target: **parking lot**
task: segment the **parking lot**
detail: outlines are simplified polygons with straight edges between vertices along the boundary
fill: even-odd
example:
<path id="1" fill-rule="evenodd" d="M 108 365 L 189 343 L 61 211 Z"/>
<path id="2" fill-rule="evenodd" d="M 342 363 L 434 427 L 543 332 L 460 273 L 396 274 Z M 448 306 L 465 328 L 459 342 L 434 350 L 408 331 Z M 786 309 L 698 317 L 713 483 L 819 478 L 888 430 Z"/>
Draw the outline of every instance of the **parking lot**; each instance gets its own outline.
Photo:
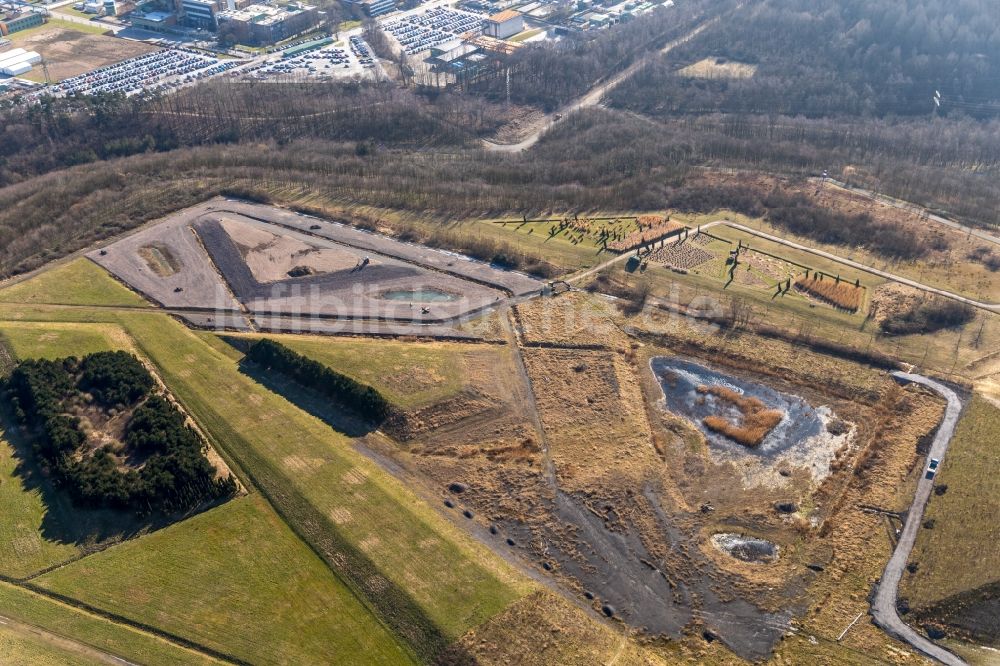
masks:
<path id="1" fill-rule="evenodd" d="M 404 18 L 389 20 L 382 25 L 385 31 L 393 35 L 407 54 L 415 54 L 452 40 L 461 35 L 471 34 L 476 35 L 481 34 L 484 16 L 468 12 L 443 8 L 433 8 L 421 14 L 414 14 Z"/>
<path id="2" fill-rule="evenodd" d="M 360 37 L 354 36 L 349 39 L 348 49 L 333 44 L 291 57 L 257 63 L 243 69 L 242 73 L 256 79 L 264 79 L 285 76 L 297 76 L 321 78 L 338 78 L 352 76 L 362 76 L 372 73 L 378 68 L 367 44 Z"/>
<path id="3" fill-rule="evenodd" d="M 76 95 L 115 92 L 130 95 L 145 91 L 163 91 L 222 73 L 242 63 L 238 61 L 224 61 L 195 52 L 179 49 L 166 49 L 133 58 L 67 79 L 49 89 L 49 93 L 57 95 Z"/>

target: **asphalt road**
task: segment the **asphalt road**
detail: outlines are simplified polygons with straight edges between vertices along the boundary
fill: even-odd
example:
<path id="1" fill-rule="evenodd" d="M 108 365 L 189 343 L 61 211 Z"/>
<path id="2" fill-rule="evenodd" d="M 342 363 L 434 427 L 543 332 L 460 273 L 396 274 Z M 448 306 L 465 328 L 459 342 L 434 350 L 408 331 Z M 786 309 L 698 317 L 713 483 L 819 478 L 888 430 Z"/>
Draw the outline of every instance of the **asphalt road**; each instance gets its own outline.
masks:
<path id="1" fill-rule="evenodd" d="M 907 643 L 920 652 L 949 666 L 964 666 L 966 662 L 951 652 L 936 644 L 907 625 L 899 616 L 896 609 L 898 586 L 922 522 L 924 510 L 933 488 L 934 480 L 925 478 L 922 473 L 904 526 L 895 549 L 879 582 L 870 610 L 874 623 L 892 636 Z M 943 460 L 962 410 L 962 402 L 952 390 L 937 382 L 920 375 L 896 371 L 891 374 L 901 383 L 918 383 L 931 389 L 946 398 L 948 404 L 944 416 L 932 443 L 928 457 Z"/>

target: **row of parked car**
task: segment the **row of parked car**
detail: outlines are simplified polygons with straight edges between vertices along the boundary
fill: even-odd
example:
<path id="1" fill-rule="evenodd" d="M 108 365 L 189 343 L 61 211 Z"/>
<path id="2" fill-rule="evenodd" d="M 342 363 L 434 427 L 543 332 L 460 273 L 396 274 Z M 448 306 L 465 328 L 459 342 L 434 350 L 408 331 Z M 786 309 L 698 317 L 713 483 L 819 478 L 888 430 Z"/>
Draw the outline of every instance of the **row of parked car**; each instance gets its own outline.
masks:
<path id="1" fill-rule="evenodd" d="M 355 35 L 350 37 L 349 42 L 351 50 L 358 59 L 361 64 L 366 67 L 373 67 L 373 55 L 367 43 L 360 37 Z"/>
<path id="2" fill-rule="evenodd" d="M 475 14 L 444 8 L 435 8 L 421 14 L 391 21 L 384 24 L 383 28 L 394 36 L 400 43 L 407 54 L 417 53 L 439 45 L 453 39 L 457 36 L 468 33 L 481 34 L 483 17 Z"/>
<path id="3" fill-rule="evenodd" d="M 157 51 L 94 70 L 65 80 L 53 87 L 50 92 L 57 94 L 71 95 L 94 94 L 104 92 L 118 92 L 129 95 L 149 89 L 177 86 L 219 74 L 240 63 L 219 60 L 199 53 L 182 49 L 171 49 Z M 168 78 L 175 78 L 168 86 L 163 83 Z"/>

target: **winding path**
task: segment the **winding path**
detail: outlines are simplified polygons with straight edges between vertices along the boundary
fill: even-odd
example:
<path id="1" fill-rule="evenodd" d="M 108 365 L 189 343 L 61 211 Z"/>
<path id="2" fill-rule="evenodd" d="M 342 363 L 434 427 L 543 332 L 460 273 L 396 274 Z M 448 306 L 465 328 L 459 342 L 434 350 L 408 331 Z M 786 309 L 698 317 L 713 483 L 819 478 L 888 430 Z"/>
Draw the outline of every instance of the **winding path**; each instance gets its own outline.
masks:
<path id="1" fill-rule="evenodd" d="M 921 474 L 913 502 L 908 512 L 907 519 L 897 544 L 878 585 L 870 609 L 874 623 L 892 636 L 909 644 L 919 652 L 950 666 L 965 666 L 966 662 L 954 654 L 921 635 L 901 620 L 896 609 L 898 586 L 921 524 L 924 510 L 934 484 L 933 479 L 927 479 Z M 896 371 L 891 374 L 902 383 L 917 383 L 925 386 L 945 397 L 948 403 L 944 416 L 932 443 L 928 457 L 943 460 L 962 410 L 962 402 L 953 391 L 940 383 L 920 375 Z"/>

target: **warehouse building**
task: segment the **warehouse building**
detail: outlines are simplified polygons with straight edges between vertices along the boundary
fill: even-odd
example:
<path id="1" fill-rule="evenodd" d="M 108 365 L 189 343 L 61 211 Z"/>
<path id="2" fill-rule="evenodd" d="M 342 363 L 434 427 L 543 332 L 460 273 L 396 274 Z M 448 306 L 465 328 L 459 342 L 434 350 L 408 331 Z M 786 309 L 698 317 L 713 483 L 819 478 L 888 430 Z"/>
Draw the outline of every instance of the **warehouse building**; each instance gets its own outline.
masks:
<path id="1" fill-rule="evenodd" d="M 500 39 L 506 39 L 519 33 L 524 30 L 524 22 L 522 14 L 513 10 L 506 10 L 499 13 L 495 14 L 484 20 L 483 25 L 483 33 L 488 36 Z"/>
<path id="2" fill-rule="evenodd" d="M 36 52 L 18 48 L 0 55 L 0 74 L 8 76 L 20 76 L 30 71 L 33 65 L 41 62 L 41 56 Z"/>

